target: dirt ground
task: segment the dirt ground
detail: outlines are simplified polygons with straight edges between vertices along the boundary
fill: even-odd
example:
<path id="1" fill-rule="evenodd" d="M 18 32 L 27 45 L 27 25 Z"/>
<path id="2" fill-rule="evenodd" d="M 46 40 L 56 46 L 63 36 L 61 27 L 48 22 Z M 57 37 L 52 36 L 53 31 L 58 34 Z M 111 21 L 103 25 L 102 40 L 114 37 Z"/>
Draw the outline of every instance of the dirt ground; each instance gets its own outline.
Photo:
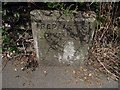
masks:
<path id="1" fill-rule="evenodd" d="M 61 67 L 55 66 L 47 66 L 39 65 L 39 67 L 37 67 L 35 71 L 33 71 L 29 68 L 30 69 L 23 69 L 23 68 L 22 64 L 20 67 L 20 64 L 16 66 L 16 63 L 18 62 L 14 62 L 11 60 L 9 61 L 8 61 L 4 69 L 3 68 L 2 77 L 2 87 L 5 88 L 118 88 L 118 81 L 113 80 L 112 76 L 107 76 L 99 72 L 97 72 L 94 70 L 90 70 L 83 66 L 76 67 L 68 66 Z"/>

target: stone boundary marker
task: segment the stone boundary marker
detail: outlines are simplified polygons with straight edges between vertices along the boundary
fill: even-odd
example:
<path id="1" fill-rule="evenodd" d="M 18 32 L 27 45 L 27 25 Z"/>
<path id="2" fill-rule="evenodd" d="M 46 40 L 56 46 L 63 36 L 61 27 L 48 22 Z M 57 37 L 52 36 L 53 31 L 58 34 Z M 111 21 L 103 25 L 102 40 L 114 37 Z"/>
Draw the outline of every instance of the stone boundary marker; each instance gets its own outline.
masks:
<path id="1" fill-rule="evenodd" d="M 29 14 L 31 14 L 32 32 L 33 32 L 34 44 L 35 46 L 37 59 L 39 63 L 48 66 L 61 66 L 65 65 L 66 66 L 70 65 L 75 66 L 82 65 L 84 62 L 85 58 L 87 58 L 87 55 L 88 49 L 92 42 L 93 34 L 94 36 L 95 24 L 94 26 L 95 18 L 95 13 L 91 11 L 90 11 L 86 13 L 81 11 L 76 12 L 76 13 L 65 15 L 62 11 L 54 10 L 34 10 Z"/>

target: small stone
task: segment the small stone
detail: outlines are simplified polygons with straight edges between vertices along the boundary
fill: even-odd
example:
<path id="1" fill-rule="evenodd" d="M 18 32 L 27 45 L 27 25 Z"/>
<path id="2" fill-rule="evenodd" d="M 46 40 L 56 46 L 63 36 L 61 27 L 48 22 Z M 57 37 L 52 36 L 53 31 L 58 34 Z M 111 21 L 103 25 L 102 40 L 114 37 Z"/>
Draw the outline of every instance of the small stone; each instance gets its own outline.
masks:
<path id="1" fill-rule="evenodd" d="M 24 62 L 21 62 L 22 65 Z"/>
<path id="2" fill-rule="evenodd" d="M 47 71 L 43 71 L 43 72 L 45 75 L 46 76 L 47 75 Z"/>
<path id="3" fill-rule="evenodd" d="M 3 54 L 1 58 L 5 57 L 3 56 Z"/>
<path id="4" fill-rule="evenodd" d="M 12 52 L 15 53 L 15 51 Z"/>
<path id="5" fill-rule="evenodd" d="M 16 67 L 14 70 L 17 71 Z"/>
<path id="6" fill-rule="evenodd" d="M 88 71 L 86 70 L 88 69 L 83 69 L 84 72 Z"/>
<path id="7" fill-rule="evenodd" d="M 88 77 L 84 77 L 85 81 L 87 78 Z"/>
<path id="8" fill-rule="evenodd" d="M 73 70 L 73 74 L 77 73 L 75 72 L 77 71 Z"/>
<path id="9" fill-rule="evenodd" d="M 85 81 L 83 79 L 79 79 L 81 81 Z"/>
<path id="10" fill-rule="evenodd" d="M 14 54 L 12 53 L 11 51 L 10 55 Z"/>
<path id="11" fill-rule="evenodd" d="M 92 76 L 91 72 L 88 76 Z"/>
<path id="12" fill-rule="evenodd" d="M 21 68 L 21 70 L 24 70 L 24 68 Z"/>

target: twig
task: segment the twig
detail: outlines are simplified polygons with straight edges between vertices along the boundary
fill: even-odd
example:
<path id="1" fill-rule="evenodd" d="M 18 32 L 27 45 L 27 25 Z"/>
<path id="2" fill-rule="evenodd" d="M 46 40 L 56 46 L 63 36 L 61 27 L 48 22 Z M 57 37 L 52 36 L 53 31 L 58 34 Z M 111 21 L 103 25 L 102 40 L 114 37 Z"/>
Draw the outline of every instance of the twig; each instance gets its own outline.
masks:
<path id="1" fill-rule="evenodd" d="M 102 62 L 97 58 L 96 57 L 97 60 L 107 72 L 118 78 L 120 77 L 117 76 L 106 68 Z"/>

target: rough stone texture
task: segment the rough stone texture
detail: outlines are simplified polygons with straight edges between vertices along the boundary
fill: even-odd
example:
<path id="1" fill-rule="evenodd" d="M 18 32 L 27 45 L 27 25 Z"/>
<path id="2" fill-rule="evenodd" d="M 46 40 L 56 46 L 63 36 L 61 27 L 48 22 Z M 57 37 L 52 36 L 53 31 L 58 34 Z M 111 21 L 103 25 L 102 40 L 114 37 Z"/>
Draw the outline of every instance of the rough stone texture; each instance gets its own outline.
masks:
<path id="1" fill-rule="evenodd" d="M 36 51 L 36 55 L 38 60 L 41 64 L 53 66 L 69 65 L 79 65 L 84 63 L 84 60 L 86 57 L 88 49 L 91 44 L 94 33 L 94 26 L 95 16 L 94 12 L 91 11 L 86 13 L 84 12 L 79 12 L 67 15 L 67 16 L 60 11 L 55 10 L 51 11 L 45 10 L 35 10 L 31 12 L 32 26 L 33 36 L 35 44 Z"/>

